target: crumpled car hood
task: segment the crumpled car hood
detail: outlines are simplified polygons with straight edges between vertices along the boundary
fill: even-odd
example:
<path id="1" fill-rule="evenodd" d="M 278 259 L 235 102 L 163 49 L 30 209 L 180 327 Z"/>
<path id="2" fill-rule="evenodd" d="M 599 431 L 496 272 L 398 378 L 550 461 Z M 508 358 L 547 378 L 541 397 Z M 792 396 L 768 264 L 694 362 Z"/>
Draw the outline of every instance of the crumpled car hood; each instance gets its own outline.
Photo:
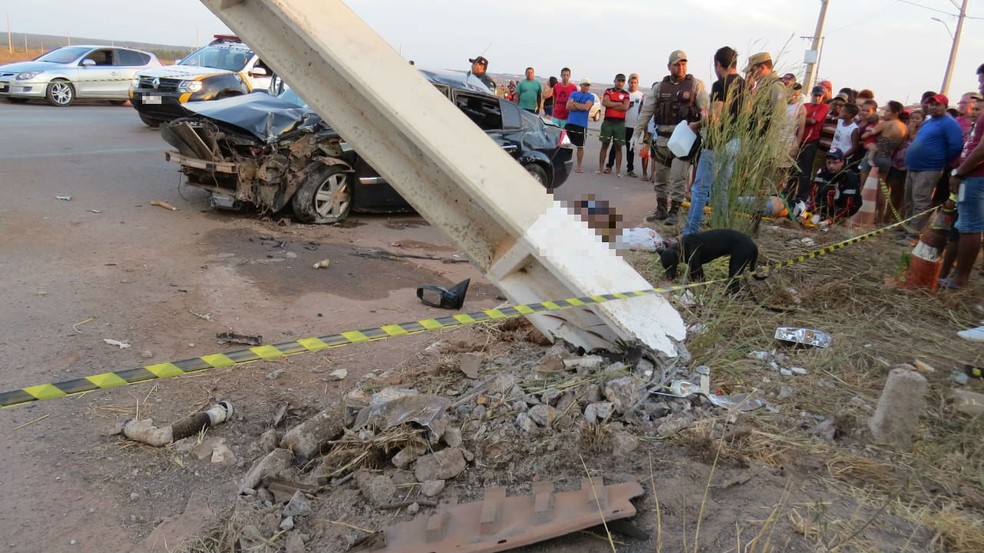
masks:
<path id="1" fill-rule="evenodd" d="M 262 92 L 255 92 L 250 94 L 222 99 L 185 103 L 184 108 L 191 112 L 234 127 L 254 136 L 266 145 L 288 134 L 296 131 L 313 131 L 328 127 L 317 113 L 288 101 Z"/>

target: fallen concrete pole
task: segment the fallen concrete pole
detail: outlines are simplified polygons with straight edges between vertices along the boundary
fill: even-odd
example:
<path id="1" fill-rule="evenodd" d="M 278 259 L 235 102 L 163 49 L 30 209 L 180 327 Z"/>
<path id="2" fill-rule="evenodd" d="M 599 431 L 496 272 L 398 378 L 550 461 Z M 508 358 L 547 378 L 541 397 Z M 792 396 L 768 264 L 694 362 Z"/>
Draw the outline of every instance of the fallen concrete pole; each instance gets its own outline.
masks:
<path id="1" fill-rule="evenodd" d="M 548 298 L 576 297 L 649 288 L 648 283 L 564 205 L 554 201 L 523 169 L 339 0 L 202 0 L 205 5 L 233 30 L 357 150 L 421 215 L 438 228 L 514 303 L 530 303 Z M 609 348 L 617 341 L 640 342 L 673 358 L 686 329 L 680 316 L 662 296 L 647 296 L 556 314 L 529 316 L 531 322 L 550 338 L 559 337 L 586 349 Z"/>

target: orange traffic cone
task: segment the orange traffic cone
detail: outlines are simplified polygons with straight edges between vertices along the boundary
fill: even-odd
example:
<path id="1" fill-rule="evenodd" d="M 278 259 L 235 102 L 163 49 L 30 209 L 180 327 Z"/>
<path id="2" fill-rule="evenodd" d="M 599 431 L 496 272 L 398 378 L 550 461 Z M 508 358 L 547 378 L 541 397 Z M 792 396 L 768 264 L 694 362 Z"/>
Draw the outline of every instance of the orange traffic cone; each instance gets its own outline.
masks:
<path id="1" fill-rule="evenodd" d="M 852 223 L 858 225 L 869 226 L 874 224 L 876 212 L 876 207 L 879 185 L 879 180 L 878 169 L 873 166 L 862 188 L 862 205 L 859 211 L 854 214 L 851 219 Z"/>

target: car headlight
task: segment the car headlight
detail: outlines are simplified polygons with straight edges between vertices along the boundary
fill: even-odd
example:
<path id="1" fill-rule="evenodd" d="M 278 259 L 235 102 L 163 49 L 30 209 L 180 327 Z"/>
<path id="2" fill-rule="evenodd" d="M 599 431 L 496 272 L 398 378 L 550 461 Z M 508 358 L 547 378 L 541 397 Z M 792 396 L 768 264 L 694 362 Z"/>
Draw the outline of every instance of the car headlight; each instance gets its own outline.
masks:
<path id="1" fill-rule="evenodd" d="M 140 79 L 139 75 L 135 75 L 132 79 L 130 83 L 130 87 L 133 88 L 139 88 Z"/>
<path id="2" fill-rule="evenodd" d="M 30 71 L 21 73 L 16 76 L 16 80 L 29 80 L 34 78 L 42 73 L 42 71 Z"/>
<path id="3" fill-rule="evenodd" d="M 202 89 L 202 81 L 190 80 L 192 81 L 181 81 L 178 86 L 178 92 L 196 92 Z"/>

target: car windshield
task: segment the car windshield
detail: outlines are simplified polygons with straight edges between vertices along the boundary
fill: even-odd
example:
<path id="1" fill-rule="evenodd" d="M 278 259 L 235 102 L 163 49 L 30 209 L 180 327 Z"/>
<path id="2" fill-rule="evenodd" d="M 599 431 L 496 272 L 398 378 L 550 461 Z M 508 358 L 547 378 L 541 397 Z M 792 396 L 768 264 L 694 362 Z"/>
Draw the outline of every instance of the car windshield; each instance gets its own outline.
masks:
<path id="1" fill-rule="evenodd" d="M 207 67 L 237 72 L 243 70 L 246 65 L 252 57 L 252 52 L 242 48 L 230 48 L 227 46 L 216 45 L 203 48 L 193 53 L 181 61 L 179 65 Z"/>
<path id="2" fill-rule="evenodd" d="M 65 64 L 72 62 L 91 50 L 91 48 L 83 47 L 64 47 L 49 52 L 39 57 L 35 61 Z"/>
<path id="3" fill-rule="evenodd" d="M 297 105 L 300 107 L 308 107 L 305 101 L 299 97 L 293 89 L 288 89 L 279 95 L 279 98 Z"/>

